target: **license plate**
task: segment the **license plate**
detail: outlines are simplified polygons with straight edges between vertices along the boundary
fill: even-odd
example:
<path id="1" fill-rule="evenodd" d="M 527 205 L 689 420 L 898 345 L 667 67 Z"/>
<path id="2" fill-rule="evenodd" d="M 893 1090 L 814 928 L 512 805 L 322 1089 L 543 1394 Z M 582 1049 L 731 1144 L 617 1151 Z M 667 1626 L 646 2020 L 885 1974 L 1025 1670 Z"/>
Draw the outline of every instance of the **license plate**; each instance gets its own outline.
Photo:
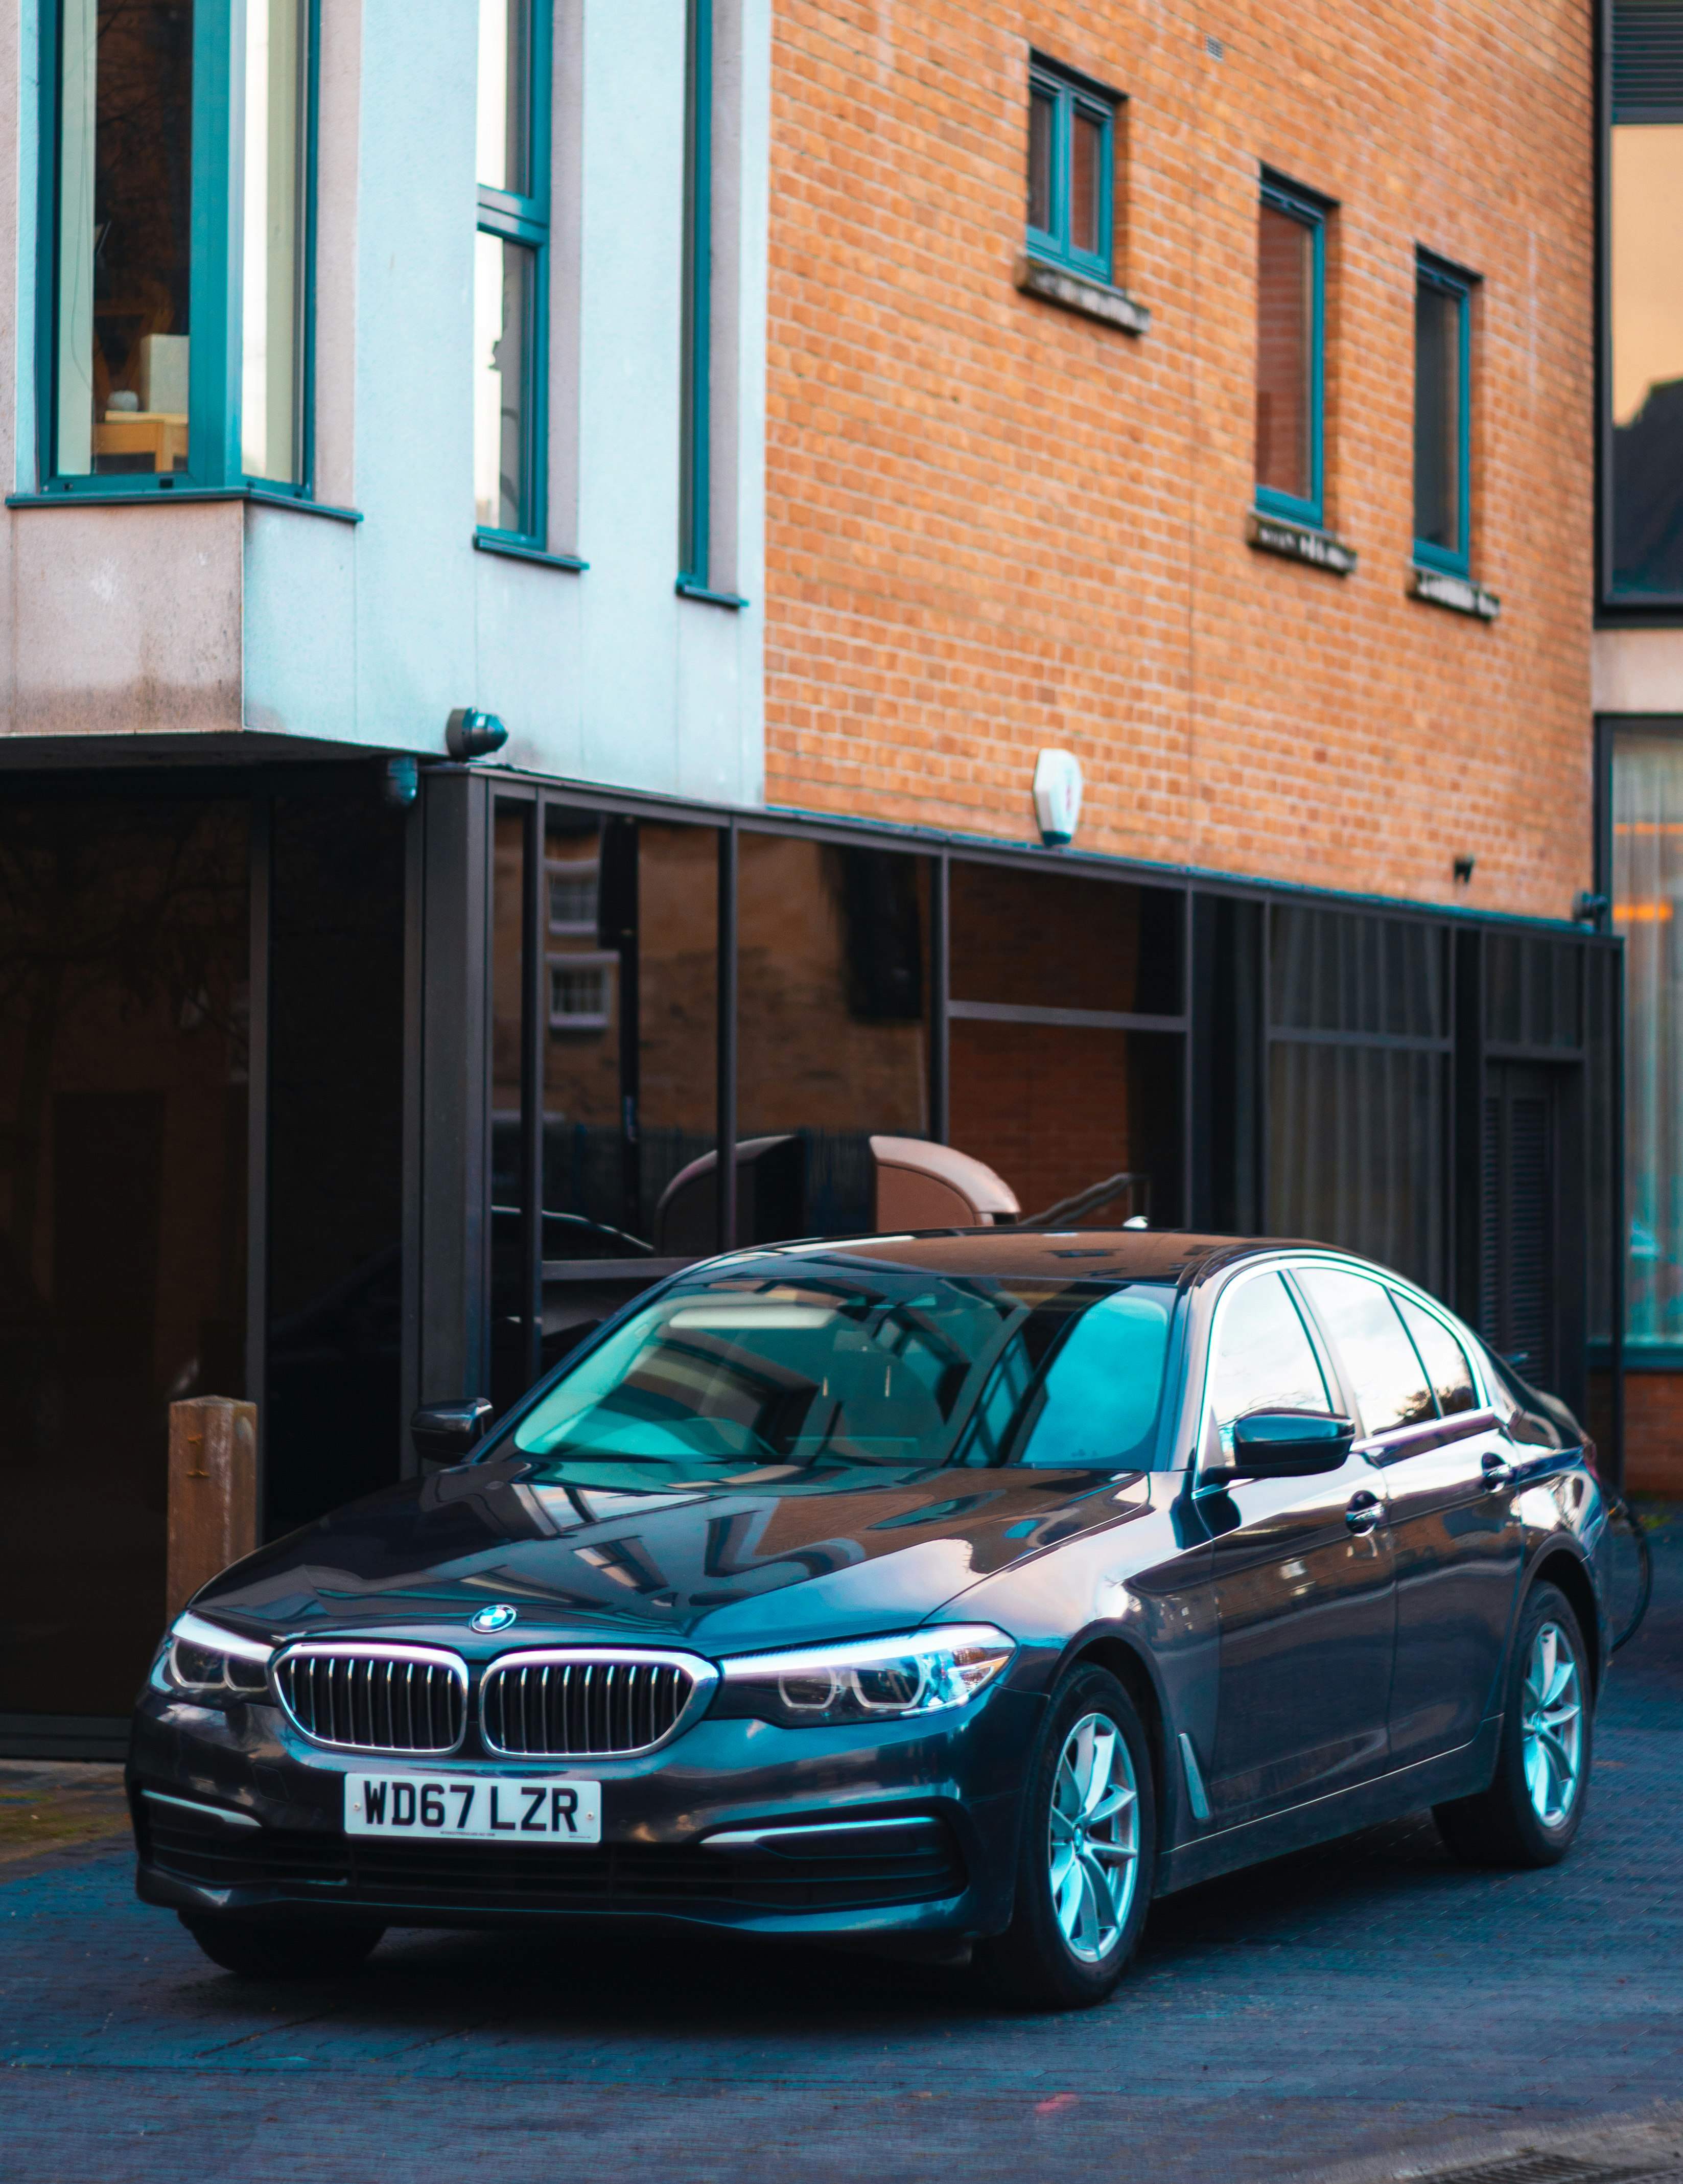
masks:
<path id="1" fill-rule="evenodd" d="M 600 1784 L 594 1782 L 454 1777 L 447 1775 L 352 1774 L 345 1778 L 345 1829 L 349 1835 L 414 1840 L 421 1837 L 518 1844 L 596 1844 L 601 1840 Z"/>

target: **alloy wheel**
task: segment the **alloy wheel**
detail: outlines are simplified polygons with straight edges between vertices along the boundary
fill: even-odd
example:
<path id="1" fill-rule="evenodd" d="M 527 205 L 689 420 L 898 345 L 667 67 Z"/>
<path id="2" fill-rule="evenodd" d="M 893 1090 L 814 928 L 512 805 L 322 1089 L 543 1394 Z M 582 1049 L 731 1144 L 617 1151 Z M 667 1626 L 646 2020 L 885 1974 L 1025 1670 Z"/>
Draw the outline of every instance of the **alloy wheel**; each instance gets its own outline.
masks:
<path id="1" fill-rule="evenodd" d="M 1139 1816 L 1136 1777 L 1127 1743 L 1115 1724 L 1102 1713 L 1091 1713 L 1077 1721 L 1067 1736 L 1057 1766 L 1050 1813 L 1048 1849 L 1053 1908 L 1071 1953 L 1085 1963 L 1096 1963 L 1115 1947 L 1127 1921 L 1138 1879 Z"/>
<path id="2" fill-rule="evenodd" d="M 1552 1621 L 1542 1623 L 1533 1641 L 1521 1695 L 1524 1769 L 1527 1787 L 1536 1816 L 1545 1827 L 1559 1828 L 1571 1812 L 1580 1789 L 1583 1734 L 1581 1687 L 1576 1654 L 1561 1625 Z"/>

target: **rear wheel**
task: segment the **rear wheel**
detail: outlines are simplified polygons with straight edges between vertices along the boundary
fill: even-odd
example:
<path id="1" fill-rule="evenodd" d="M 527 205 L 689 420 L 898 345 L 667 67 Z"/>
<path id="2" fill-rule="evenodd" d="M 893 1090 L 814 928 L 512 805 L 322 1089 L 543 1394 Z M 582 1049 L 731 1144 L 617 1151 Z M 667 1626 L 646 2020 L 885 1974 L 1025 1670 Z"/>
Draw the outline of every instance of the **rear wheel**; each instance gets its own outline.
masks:
<path id="1" fill-rule="evenodd" d="M 1088 2007 L 1104 2000 L 1115 1987 L 1138 1942 L 1151 1894 L 1155 1854 L 1155 1811 L 1149 1747 L 1135 1709 L 1119 1681 L 1101 1669 L 1084 1666 L 1074 1670 L 1055 1694 L 1029 1767 L 1012 1920 L 1006 1932 L 980 1948 L 978 1966 L 989 1989 L 1002 1999 L 1043 2010 Z"/>
<path id="2" fill-rule="evenodd" d="M 385 1930 L 378 1925 L 343 1927 L 259 1922 L 181 1914 L 181 1921 L 204 1953 L 220 1968 L 248 1977 L 283 1980 L 327 1979 L 343 1976 L 355 1970 L 375 1948 Z"/>
<path id="3" fill-rule="evenodd" d="M 1447 1847 L 1462 1862 L 1485 1866 L 1533 1868 L 1555 1864 L 1569 1851 L 1581 1819 L 1591 1758 L 1591 1688 L 1587 1651 L 1575 1614 L 1562 1592 L 1546 1582 L 1536 1585 L 1524 1606 L 1508 1671 L 1502 1736 L 1494 1780 L 1486 1791 L 1435 1808 L 1435 1817 Z"/>

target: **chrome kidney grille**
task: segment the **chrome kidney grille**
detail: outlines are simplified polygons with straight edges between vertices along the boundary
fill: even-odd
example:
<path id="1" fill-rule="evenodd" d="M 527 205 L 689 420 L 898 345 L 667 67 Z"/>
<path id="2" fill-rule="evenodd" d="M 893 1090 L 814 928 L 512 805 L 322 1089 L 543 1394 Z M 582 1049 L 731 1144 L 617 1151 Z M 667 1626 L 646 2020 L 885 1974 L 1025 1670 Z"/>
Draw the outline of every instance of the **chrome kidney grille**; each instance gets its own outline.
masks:
<path id="1" fill-rule="evenodd" d="M 273 1670 L 281 1704 L 297 1728 L 315 1741 L 343 1749 L 447 1754 L 460 1745 L 465 1728 L 468 1678 L 465 1662 L 447 1652 L 417 1646 L 343 1644 L 297 1646 L 282 1656 Z"/>
<path id="2" fill-rule="evenodd" d="M 487 1749 L 501 1755 L 559 1757 L 630 1756 L 653 1748 L 672 1736 L 716 1680 L 716 1671 L 699 1658 L 603 1649 L 506 1654 L 487 1668 L 482 1687 L 480 1722 Z"/>

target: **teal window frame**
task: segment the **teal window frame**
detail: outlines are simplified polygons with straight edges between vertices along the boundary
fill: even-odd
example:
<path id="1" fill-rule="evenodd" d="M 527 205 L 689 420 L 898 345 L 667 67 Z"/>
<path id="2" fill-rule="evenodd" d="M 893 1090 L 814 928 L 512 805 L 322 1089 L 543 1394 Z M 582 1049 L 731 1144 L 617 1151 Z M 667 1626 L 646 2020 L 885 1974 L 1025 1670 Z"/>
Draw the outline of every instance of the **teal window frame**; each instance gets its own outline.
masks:
<path id="1" fill-rule="evenodd" d="M 1045 229 L 1026 225 L 1026 248 L 1034 259 L 1071 270 L 1107 286 L 1113 285 L 1114 242 L 1113 225 L 1115 123 L 1121 100 L 1036 55 L 1031 60 L 1029 73 L 1030 114 L 1036 93 L 1051 99 L 1053 109 L 1050 182 L 1050 226 Z M 1079 250 L 1070 242 L 1070 207 L 1074 119 L 1078 112 L 1097 123 L 1101 131 L 1100 248 L 1095 254 Z"/>
<path id="2" fill-rule="evenodd" d="M 1309 393 L 1311 495 L 1301 499 L 1257 483 L 1254 488 L 1257 511 L 1319 531 L 1324 529 L 1324 421 L 1325 247 L 1328 205 L 1325 200 L 1279 177 L 1265 173 L 1261 184 L 1260 202 L 1304 226 L 1312 236 Z"/>
<path id="3" fill-rule="evenodd" d="M 711 200 L 713 36 L 712 0 L 688 0 L 687 21 L 680 437 L 679 593 L 710 596 L 711 547 L 710 532 L 711 392 Z"/>
<path id="4" fill-rule="evenodd" d="M 1413 560 L 1420 567 L 1464 577 L 1470 575 L 1471 396 L 1472 393 L 1471 326 L 1472 298 L 1476 278 L 1421 250 L 1416 258 L 1416 291 L 1424 287 L 1457 300 L 1457 407 L 1456 448 L 1457 539 L 1454 549 L 1445 549 L 1416 537 L 1413 543 Z M 1419 390 L 1417 376 L 1415 400 L 1418 421 Z"/>
<path id="5" fill-rule="evenodd" d="M 40 215 L 37 226 L 36 362 L 38 476 L 42 496 L 111 499 L 256 489 L 263 498 L 314 500 L 314 373 L 320 31 L 320 0 L 308 0 L 302 304 L 299 482 L 276 482 L 246 474 L 242 463 L 241 234 L 234 217 L 236 168 L 244 148 L 233 140 L 236 0 L 196 0 L 193 20 L 189 292 L 188 462 L 180 473 L 60 474 L 57 469 L 59 302 L 57 287 L 60 254 L 59 92 L 62 63 L 64 0 L 51 0 L 42 10 L 39 59 Z"/>
<path id="6" fill-rule="evenodd" d="M 491 545 L 542 550 L 547 546 L 548 351 L 549 270 L 553 17 L 550 0 L 530 0 L 530 42 L 526 91 L 529 192 L 521 194 L 476 184 L 476 231 L 529 248 L 533 256 L 532 306 L 522 361 L 524 409 L 528 422 L 521 497 L 527 521 L 521 529 L 476 524 L 476 538 Z"/>

